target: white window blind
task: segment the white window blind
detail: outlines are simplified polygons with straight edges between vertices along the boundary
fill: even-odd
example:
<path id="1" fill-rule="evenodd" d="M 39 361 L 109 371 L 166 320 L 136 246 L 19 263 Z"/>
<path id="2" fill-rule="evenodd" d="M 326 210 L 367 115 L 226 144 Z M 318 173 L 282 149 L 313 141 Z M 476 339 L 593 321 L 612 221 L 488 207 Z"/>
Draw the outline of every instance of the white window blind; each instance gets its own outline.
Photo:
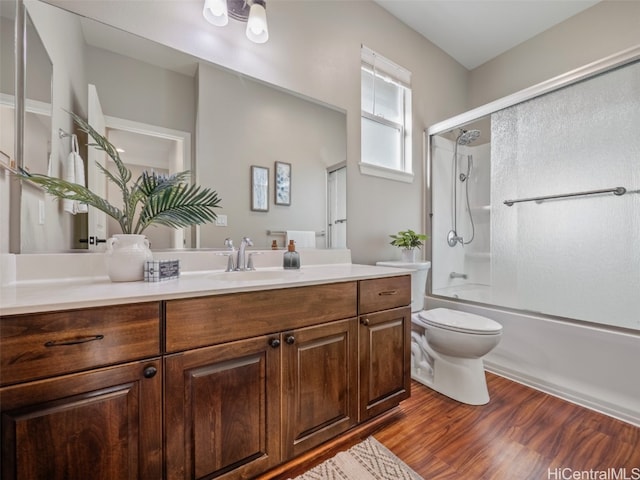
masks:
<path id="1" fill-rule="evenodd" d="M 411 87 L 410 89 L 411 73 L 366 47 L 362 45 L 361 70 L 361 159 L 360 168 L 363 173 L 407 181 L 412 181 L 411 148 Z"/>

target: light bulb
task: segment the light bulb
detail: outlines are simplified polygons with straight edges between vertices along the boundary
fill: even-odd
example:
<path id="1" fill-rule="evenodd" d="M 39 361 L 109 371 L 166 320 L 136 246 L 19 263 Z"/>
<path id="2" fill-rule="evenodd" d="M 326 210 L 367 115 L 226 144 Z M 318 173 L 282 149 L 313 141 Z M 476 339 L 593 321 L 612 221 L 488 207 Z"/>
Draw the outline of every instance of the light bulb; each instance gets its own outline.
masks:
<path id="1" fill-rule="evenodd" d="M 246 34 L 249 39 L 256 43 L 264 43 L 269 39 L 265 6 L 255 0 L 251 6 L 247 24 Z"/>
<path id="2" fill-rule="evenodd" d="M 219 26 L 223 26 L 227 25 L 228 21 L 228 15 L 227 4 L 226 0 L 205 0 L 203 15 L 207 21 L 214 25 Z"/>

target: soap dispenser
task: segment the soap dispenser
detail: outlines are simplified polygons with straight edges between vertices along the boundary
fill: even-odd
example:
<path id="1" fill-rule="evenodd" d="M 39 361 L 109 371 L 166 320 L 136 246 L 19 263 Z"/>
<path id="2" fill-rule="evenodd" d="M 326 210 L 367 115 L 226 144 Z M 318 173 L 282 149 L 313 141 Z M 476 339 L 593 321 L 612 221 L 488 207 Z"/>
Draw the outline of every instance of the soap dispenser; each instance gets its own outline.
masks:
<path id="1" fill-rule="evenodd" d="M 288 246 L 287 250 L 284 254 L 283 261 L 283 269 L 300 269 L 300 258 L 299 254 L 295 249 L 295 245 L 294 240 L 290 240 Z"/>

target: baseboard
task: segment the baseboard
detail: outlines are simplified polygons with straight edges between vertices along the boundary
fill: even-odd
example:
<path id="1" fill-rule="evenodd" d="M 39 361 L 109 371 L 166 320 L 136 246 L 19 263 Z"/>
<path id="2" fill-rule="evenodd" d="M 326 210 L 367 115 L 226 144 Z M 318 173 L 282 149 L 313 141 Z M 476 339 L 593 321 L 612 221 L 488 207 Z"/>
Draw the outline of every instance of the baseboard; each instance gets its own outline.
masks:
<path id="1" fill-rule="evenodd" d="M 631 411 L 601 400 L 542 380 L 499 365 L 485 359 L 484 362 L 485 369 L 490 372 L 516 382 L 562 399 L 600 413 L 607 415 L 635 426 L 640 427 L 640 417 L 637 412 Z"/>

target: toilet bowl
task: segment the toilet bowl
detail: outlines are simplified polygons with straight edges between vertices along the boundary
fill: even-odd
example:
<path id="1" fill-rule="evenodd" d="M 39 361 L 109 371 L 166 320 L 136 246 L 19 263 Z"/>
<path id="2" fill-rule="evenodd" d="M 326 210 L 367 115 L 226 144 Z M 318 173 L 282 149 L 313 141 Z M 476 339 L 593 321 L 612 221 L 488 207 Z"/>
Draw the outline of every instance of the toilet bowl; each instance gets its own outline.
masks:
<path id="1" fill-rule="evenodd" d="M 492 320 L 475 314 L 442 308 L 437 308 L 412 314 L 412 378 L 437 391 L 460 402 L 472 405 L 482 405 L 488 403 L 490 398 L 488 393 L 482 357 L 498 345 L 502 334 L 502 325 Z"/>
<path id="2" fill-rule="evenodd" d="M 412 318 L 411 341 L 411 375 L 413 379 L 457 401 L 472 405 L 482 405 L 489 402 L 489 397 L 482 358 L 498 345 L 502 334 L 502 327 L 498 322 L 482 316 L 456 310 L 443 308 L 429 309 L 424 303 L 427 272 L 430 266 L 429 261 L 413 264 L 403 262 L 377 262 L 377 265 L 409 269 L 413 269 L 412 278 Z"/>

